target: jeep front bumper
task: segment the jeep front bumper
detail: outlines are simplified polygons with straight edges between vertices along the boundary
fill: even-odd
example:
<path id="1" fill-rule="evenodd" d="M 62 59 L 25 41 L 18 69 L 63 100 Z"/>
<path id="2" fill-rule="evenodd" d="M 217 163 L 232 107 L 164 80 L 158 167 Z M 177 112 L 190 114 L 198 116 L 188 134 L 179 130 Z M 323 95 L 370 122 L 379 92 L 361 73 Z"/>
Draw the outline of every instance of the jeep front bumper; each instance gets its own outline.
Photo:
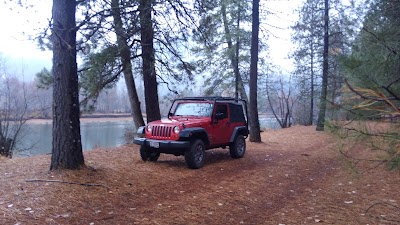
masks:
<path id="1" fill-rule="evenodd" d="M 142 146 L 143 145 L 149 147 L 151 147 L 151 151 L 156 152 L 171 154 L 183 154 L 184 151 L 190 147 L 190 142 L 188 141 L 176 141 L 162 140 L 158 140 L 143 138 L 134 138 L 134 143 Z"/>

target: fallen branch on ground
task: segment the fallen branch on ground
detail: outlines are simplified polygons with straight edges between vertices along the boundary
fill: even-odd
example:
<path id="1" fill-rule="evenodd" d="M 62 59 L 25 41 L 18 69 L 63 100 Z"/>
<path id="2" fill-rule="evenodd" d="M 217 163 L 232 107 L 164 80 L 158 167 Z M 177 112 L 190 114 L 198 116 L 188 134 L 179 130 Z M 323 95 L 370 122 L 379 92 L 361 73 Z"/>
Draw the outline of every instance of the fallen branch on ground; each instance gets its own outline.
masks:
<path id="1" fill-rule="evenodd" d="M 107 189 L 108 190 L 110 190 L 111 189 L 107 186 L 101 184 L 85 183 L 71 182 L 59 180 L 52 180 L 36 179 L 29 179 L 25 181 L 28 182 L 50 182 L 57 183 L 72 184 L 84 186 L 93 187 L 103 187 Z"/>
<path id="2" fill-rule="evenodd" d="M 398 211 L 400 211 L 400 207 L 396 205 L 384 202 L 379 202 L 375 203 L 370 206 L 366 209 L 365 213 L 366 215 L 369 211 L 371 209 L 378 205 L 383 205 L 388 206 L 394 208 L 393 210 Z M 400 221 L 400 220 L 395 219 L 391 219 L 383 218 L 384 220 L 392 222 L 396 222 L 399 223 Z"/>

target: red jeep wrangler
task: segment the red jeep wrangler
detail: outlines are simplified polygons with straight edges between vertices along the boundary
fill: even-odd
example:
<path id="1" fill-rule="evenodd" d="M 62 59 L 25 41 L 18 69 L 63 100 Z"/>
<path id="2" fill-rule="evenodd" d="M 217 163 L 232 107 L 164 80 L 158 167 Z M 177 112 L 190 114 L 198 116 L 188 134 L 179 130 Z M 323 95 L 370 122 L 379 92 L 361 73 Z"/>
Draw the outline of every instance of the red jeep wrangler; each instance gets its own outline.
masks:
<path id="1" fill-rule="evenodd" d="M 204 163 L 205 150 L 221 147 L 224 148 L 229 145 L 230 154 L 232 158 L 241 158 L 245 154 L 246 146 L 245 139 L 248 135 L 247 112 L 247 105 L 245 101 L 232 98 L 216 97 L 192 97 L 188 98 L 175 99 L 168 114 L 168 118 L 157 121 L 150 122 L 145 126 L 139 128 L 138 132 L 142 137 L 134 139 L 134 143 L 140 145 L 140 154 L 143 161 L 157 161 L 161 153 L 172 154 L 177 156 L 184 155 L 188 168 L 197 169 L 202 167 Z"/>

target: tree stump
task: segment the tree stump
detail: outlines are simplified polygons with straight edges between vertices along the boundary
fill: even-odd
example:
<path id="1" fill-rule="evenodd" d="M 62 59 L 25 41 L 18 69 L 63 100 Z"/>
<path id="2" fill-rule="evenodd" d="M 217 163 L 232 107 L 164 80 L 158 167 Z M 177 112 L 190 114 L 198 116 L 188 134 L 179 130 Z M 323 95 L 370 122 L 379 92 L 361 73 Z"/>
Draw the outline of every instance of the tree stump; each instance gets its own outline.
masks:
<path id="1" fill-rule="evenodd" d="M 11 158 L 12 156 L 12 148 L 13 140 L 11 138 L 1 137 L 0 138 L 0 155 Z"/>

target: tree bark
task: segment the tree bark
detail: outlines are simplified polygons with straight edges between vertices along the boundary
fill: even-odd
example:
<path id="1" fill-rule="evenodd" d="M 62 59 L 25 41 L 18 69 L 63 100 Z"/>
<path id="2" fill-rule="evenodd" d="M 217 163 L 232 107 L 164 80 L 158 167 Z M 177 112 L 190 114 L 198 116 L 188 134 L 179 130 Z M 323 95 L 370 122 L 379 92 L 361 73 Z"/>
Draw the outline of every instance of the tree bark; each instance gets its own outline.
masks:
<path id="1" fill-rule="evenodd" d="M 328 75 L 328 60 L 329 38 L 329 2 L 328 0 L 324 0 L 324 42 L 323 63 L 323 71 L 322 82 L 321 93 L 320 102 L 319 113 L 316 130 L 319 131 L 323 131 L 324 129 L 325 117 L 326 111 L 327 97 Z"/>
<path id="2" fill-rule="evenodd" d="M 76 1 L 66 0 L 53 0 L 52 17 L 53 18 L 52 37 L 51 36 L 53 51 L 53 74 L 54 78 L 53 91 L 53 109 L 52 154 L 50 170 L 63 169 L 80 169 L 84 164 L 84 159 L 82 150 L 80 128 L 80 113 L 79 98 L 78 81 L 76 57 L 76 22 L 75 18 L 76 6 Z"/>
<path id="3" fill-rule="evenodd" d="M 112 0 L 111 3 L 112 12 L 115 30 L 117 37 L 117 42 L 123 67 L 123 71 L 131 108 L 131 112 L 136 129 L 137 128 L 144 125 L 144 122 L 140 106 L 140 102 L 138 96 L 133 76 L 132 65 L 130 55 L 130 49 L 127 43 L 127 35 L 124 30 L 122 21 L 121 17 L 120 4 L 120 0 Z"/>
<path id="4" fill-rule="evenodd" d="M 13 140 L 9 138 L 4 137 L 2 133 L 0 128 L 0 156 L 4 156 L 10 158 L 12 158 L 13 153 L 12 148 L 13 144 Z M 1 122 L 0 124 L 1 126 Z"/>
<path id="5" fill-rule="evenodd" d="M 313 41 L 311 41 L 310 46 L 311 53 L 310 55 L 311 59 L 310 66 L 311 73 L 310 95 L 310 109 L 309 120 L 308 125 L 312 125 L 313 124 L 314 112 L 314 75 L 314 52 Z"/>
<path id="6" fill-rule="evenodd" d="M 140 12 L 141 39 L 142 55 L 142 63 L 143 75 L 145 94 L 146 110 L 147 118 L 147 122 L 149 122 L 161 119 L 159 104 L 158 93 L 158 85 L 156 77 L 155 65 L 154 40 L 154 33 L 152 21 L 152 0 L 140 0 L 139 10 Z"/>
<path id="7" fill-rule="evenodd" d="M 252 17 L 252 26 L 251 49 L 251 53 L 250 76 L 250 100 L 249 104 L 250 112 L 249 110 L 250 140 L 252 142 L 261 142 L 260 127 L 258 115 L 257 96 L 257 90 L 258 56 L 258 45 L 259 23 L 259 0 L 253 0 Z"/>

